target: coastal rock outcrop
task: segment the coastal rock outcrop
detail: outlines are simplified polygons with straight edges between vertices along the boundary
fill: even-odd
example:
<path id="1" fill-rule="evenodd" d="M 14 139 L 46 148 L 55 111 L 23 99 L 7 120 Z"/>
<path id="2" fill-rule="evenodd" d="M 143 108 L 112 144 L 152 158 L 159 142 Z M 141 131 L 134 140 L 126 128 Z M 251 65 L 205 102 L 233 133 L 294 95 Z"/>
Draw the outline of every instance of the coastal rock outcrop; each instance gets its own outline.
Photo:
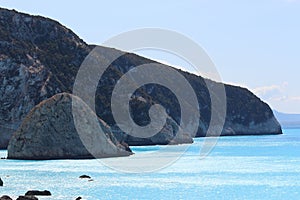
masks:
<path id="1" fill-rule="evenodd" d="M 72 91 L 72 84 L 79 66 L 90 50 L 90 47 L 71 31 L 57 22 L 40 16 L 33 16 L 17 12 L 14 10 L 9 10 L 0 8 L 0 104 L 0 149 L 6 149 L 11 136 L 18 128 L 25 117 L 33 107 L 42 101 L 49 98 L 58 93 Z"/>
<path id="2" fill-rule="evenodd" d="M 90 108 L 80 99 L 68 93 L 60 93 L 40 103 L 33 109 L 30 112 L 24 120 L 19 129 L 15 132 L 10 141 L 8 148 L 8 159 L 28 159 L 33 160 L 56 159 L 66 159 L 97 158 L 123 156 L 128 156 L 133 153 L 126 151 L 126 148 L 116 140 L 110 131 L 110 128 L 92 112 Z M 81 121 L 79 127 L 82 133 L 78 134 L 77 130 L 74 123 L 74 119 L 72 113 L 72 102 L 75 107 L 78 113 L 79 111 Z M 101 134 L 97 126 L 93 126 L 96 122 L 104 130 Z"/>
<path id="3" fill-rule="evenodd" d="M 211 131 L 208 136 L 223 136 L 246 135 L 257 135 L 282 134 L 281 126 L 275 117 L 269 105 L 264 102 L 249 90 L 242 87 L 219 83 L 185 71 L 177 70 L 186 78 L 192 87 L 198 99 L 200 115 L 199 122 L 199 126 L 194 137 L 206 137 L 210 127 L 212 131 L 221 127 L 221 133 Z M 105 79 L 99 81 L 96 97 L 96 111 L 99 117 L 104 120 L 118 132 L 118 128 L 115 125 L 114 117 L 111 112 L 107 112 L 111 109 L 110 99 L 111 100 L 113 91 L 119 79 L 125 74 L 136 69 L 135 68 L 141 65 L 154 63 L 156 62 L 131 53 L 123 54 L 117 49 L 111 49 L 104 47 L 98 47 L 100 54 L 105 55 L 115 55 L 122 54 L 118 59 L 112 63 L 105 74 Z M 176 96 L 167 88 L 156 84 L 147 84 L 137 89 L 132 96 L 130 104 L 131 116 L 136 123 L 142 126 L 149 124 L 150 120 L 148 113 L 150 107 L 155 104 L 163 105 L 168 115 L 175 123 L 179 124 L 181 117 L 181 108 Z M 210 93 L 209 88 L 225 88 L 225 102 L 223 106 L 225 107 L 225 124 L 211 124 L 213 109 L 218 110 L 212 106 L 211 96 L 219 98 L 217 93 Z M 130 145 L 145 144 L 149 144 L 149 138 L 146 139 L 136 138 L 129 136 L 124 141 Z M 223 116 L 217 113 L 215 117 Z M 216 119 L 217 122 L 222 120 Z M 115 80 L 110 82 L 107 80 Z"/>
<path id="4" fill-rule="evenodd" d="M 143 138 L 132 136 L 121 131 L 120 129 L 116 128 L 114 131 L 114 135 L 117 136 L 117 135 L 123 137 L 119 140 L 125 141 L 127 145 L 128 144 L 132 146 L 151 145 L 167 145 L 186 144 L 193 143 L 193 139 L 191 135 L 188 133 L 183 132 L 180 127 L 172 118 L 168 117 L 165 124 L 162 129 L 162 130 L 153 136 L 147 138 Z"/>
<path id="5" fill-rule="evenodd" d="M 3 185 L 3 182 L 1 178 L 0 179 L 0 187 L 4 186 Z"/>
<path id="6" fill-rule="evenodd" d="M 80 65 L 95 46 L 87 44 L 68 28 L 53 20 L 39 16 L 34 16 L 10 10 L 0 8 L 0 137 L 0 149 L 5 149 L 12 135 L 20 126 L 23 120 L 33 107 L 56 94 L 63 92 L 72 93 L 74 82 Z M 282 134 L 281 128 L 269 106 L 248 90 L 244 88 L 229 85 L 225 85 L 227 105 L 225 124 L 221 135 Z M 124 142 L 131 145 L 164 144 L 169 144 L 170 136 L 174 135 L 174 129 L 166 128 L 163 134 L 159 134 L 154 138 L 136 138 L 122 132 L 114 120 L 111 109 L 111 100 L 113 89 L 118 81 L 124 74 L 138 66 L 158 62 L 130 53 L 123 52 L 121 56 L 112 63 L 99 81 L 95 98 L 96 115 L 103 120 L 111 127 L 114 134 L 120 143 Z M 137 89 L 133 99 L 144 99 L 144 102 L 129 103 L 135 123 L 145 125 L 149 124 L 148 108 L 154 104 L 160 104 L 164 106 L 172 122 L 167 127 L 179 124 L 181 118 L 180 107 L 176 98 L 168 89 L 155 84 L 149 84 Z M 211 121 L 212 106 L 207 84 L 214 85 L 220 84 L 197 75 L 176 69 L 180 73 L 187 79 L 197 95 L 201 116 L 199 120 L 199 127 L 195 137 L 202 137 L 207 135 L 207 131 Z M 101 47 L 103 52 L 102 59 L 106 59 L 121 51 L 111 48 Z M 186 137 L 175 143 L 189 143 L 191 138 Z M 167 132 L 167 137 L 160 137 Z M 214 126 L 222 126 L 222 124 L 214 124 Z"/>

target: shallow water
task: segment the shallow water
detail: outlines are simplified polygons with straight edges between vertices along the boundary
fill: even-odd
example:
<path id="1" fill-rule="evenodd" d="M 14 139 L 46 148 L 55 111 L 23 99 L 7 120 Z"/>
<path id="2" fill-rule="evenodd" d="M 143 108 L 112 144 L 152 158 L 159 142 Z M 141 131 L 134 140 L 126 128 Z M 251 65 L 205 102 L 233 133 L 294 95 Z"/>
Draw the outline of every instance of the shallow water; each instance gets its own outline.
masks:
<path id="1" fill-rule="evenodd" d="M 0 175 L 5 185 L 0 190 L 1 195 L 8 194 L 15 198 L 31 189 L 40 190 L 48 190 L 52 192 L 52 198 L 46 197 L 39 199 L 74 199 L 79 196 L 85 199 L 215 199 L 300 199 L 300 129 L 286 129 L 283 135 L 257 136 L 227 137 L 219 138 L 218 143 L 210 154 L 205 159 L 200 159 L 199 152 L 204 139 L 200 138 L 196 139 L 194 144 L 173 164 L 162 169 L 151 173 L 128 173 L 117 171 L 105 165 L 100 160 L 65 160 L 43 161 L 30 161 L 0 160 Z M 149 146 L 147 147 L 131 147 L 135 153 L 134 158 L 150 158 L 154 156 L 158 157 L 162 155 L 156 153 L 165 147 L 157 146 Z M 112 158 L 108 160 L 121 166 L 132 158 Z M 94 181 L 84 180 L 77 178 L 84 174 L 90 175 Z M 6 156 L 7 151 L 0 151 L 0 157 Z M 177 146 L 173 146 L 169 151 L 176 151 Z M 166 154 L 172 156 L 174 154 Z"/>

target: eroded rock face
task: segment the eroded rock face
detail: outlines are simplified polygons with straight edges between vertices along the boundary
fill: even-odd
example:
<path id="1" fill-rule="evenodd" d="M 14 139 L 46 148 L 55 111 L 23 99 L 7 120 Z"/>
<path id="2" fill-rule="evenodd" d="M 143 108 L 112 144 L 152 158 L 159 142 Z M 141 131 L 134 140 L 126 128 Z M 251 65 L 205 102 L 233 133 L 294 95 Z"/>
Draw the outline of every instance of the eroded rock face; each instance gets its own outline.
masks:
<path id="1" fill-rule="evenodd" d="M 113 132 L 116 137 L 119 137 L 118 140 L 124 141 L 129 145 L 133 146 L 150 145 L 167 145 L 186 144 L 193 143 L 193 139 L 191 135 L 188 133 L 183 132 L 183 131 L 180 127 L 172 118 L 168 117 L 165 124 L 162 129 L 162 130 L 153 136 L 145 138 L 140 138 L 130 135 L 130 133 L 127 134 L 123 132 L 119 129 L 115 128 Z"/>
<path id="2" fill-rule="evenodd" d="M 71 93 L 76 75 L 81 64 L 85 58 L 94 47 L 86 43 L 70 30 L 57 22 L 43 17 L 30 15 L 0 8 L 0 149 L 6 149 L 13 132 L 17 130 L 25 117 L 34 106 L 58 93 L 65 92 Z M 227 115 L 222 135 L 271 134 L 282 134 L 280 125 L 275 118 L 270 107 L 246 89 L 234 86 L 225 85 L 227 101 Z M 113 62 L 99 82 L 95 98 L 96 114 L 111 127 L 117 127 L 111 112 L 111 94 L 116 84 L 122 75 L 140 65 L 156 62 L 131 53 L 126 53 Z M 131 104 L 132 115 L 135 121 L 144 125 L 149 122 L 147 109 L 154 103 L 163 105 L 171 119 L 178 124 L 180 120 L 180 106 L 171 91 L 154 84 L 150 84 L 139 88 L 134 96 L 145 101 Z M 206 136 L 210 122 L 212 109 L 209 91 L 207 89 L 207 83 L 214 85 L 218 83 L 190 73 L 178 70 L 189 82 L 197 95 L 201 116 L 199 120 L 200 125 L 195 136 L 199 137 Z M 160 134 L 153 138 L 135 138 L 121 132 L 118 128 L 114 128 L 113 132 L 120 142 L 139 145 L 168 143 L 176 128 L 170 128 L 171 122 L 164 131 L 169 130 L 164 137 Z M 120 51 L 102 46 L 102 57 L 106 59 Z M 188 142 L 190 138 L 183 139 L 177 142 Z M 219 124 L 214 126 L 223 126 Z"/>
<path id="3" fill-rule="evenodd" d="M 94 114 L 88 106 L 78 98 L 66 93 L 60 93 L 38 104 L 26 117 L 18 130 L 14 134 L 10 141 L 8 148 L 8 159 L 30 159 L 34 160 L 53 159 L 72 159 L 91 158 L 98 157 L 96 158 L 123 156 L 127 156 L 132 154 L 131 152 L 124 150 L 127 148 L 116 141 L 108 126 Z M 79 114 L 79 118 L 80 122 L 79 129 L 82 133 L 79 135 L 75 126 L 72 113 L 72 101 L 76 103 L 76 109 Z M 101 133 L 95 123 L 101 127 L 104 133 Z M 92 150 L 93 155 L 87 150 Z M 83 146 L 83 141 L 85 142 Z"/>
<path id="4" fill-rule="evenodd" d="M 12 134 L 20 125 L 23 119 L 35 105 L 48 98 L 60 92 L 71 92 L 74 79 L 78 68 L 83 60 L 90 50 L 90 47 L 71 31 L 58 23 L 43 17 L 29 15 L 13 11 L 0 8 L 0 149 L 5 149 Z"/>
<path id="5" fill-rule="evenodd" d="M 0 60 L 0 72 L 2 76 L 0 78 L 1 83 L 0 92 L 0 101 L 1 105 L 0 110 L 0 136 L 1 134 L 0 148 L 7 146 L 8 141 L 11 135 L 19 126 L 22 120 L 25 116 L 36 104 L 38 102 L 47 97 L 46 91 L 42 92 L 42 90 L 46 90 L 48 86 L 47 79 L 51 77 L 50 71 L 46 69 L 40 64 L 32 62 L 30 66 L 26 66 L 23 64 L 16 64 L 13 60 L 9 59 Z"/>
<path id="6" fill-rule="evenodd" d="M 271 134 L 278 134 L 282 133 L 281 127 L 276 118 L 274 117 L 271 118 L 261 123 L 250 122 L 249 124 L 235 124 L 230 121 L 228 122 L 227 123 L 224 129 L 223 128 L 222 136 L 230 136 L 249 135 L 265 135 L 266 133 Z M 276 125 L 277 123 L 277 126 L 273 126 Z"/>

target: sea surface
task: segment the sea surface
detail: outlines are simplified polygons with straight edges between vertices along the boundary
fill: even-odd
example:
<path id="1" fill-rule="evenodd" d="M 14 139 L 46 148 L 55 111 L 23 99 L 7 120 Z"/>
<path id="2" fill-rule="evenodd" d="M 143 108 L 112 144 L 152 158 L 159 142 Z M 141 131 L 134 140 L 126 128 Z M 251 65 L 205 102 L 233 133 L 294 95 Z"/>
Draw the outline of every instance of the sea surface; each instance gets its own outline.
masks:
<path id="1" fill-rule="evenodd" d="M 53 197 L 44 197 L 38 199 L 63 199 L 72 200 L 80 196 L 84 199 L 96 200 L 101 199 L 178 199 L 255 199 L 286 199 L 291 200 L 300 198 L 300 129 L 285 129 L 283 135 L 229 137 L 221 137 L 209 155 L 201 159 L 199 155 L 204 138 L 198 138 L 192 146 L 186 146 L 187 150 L 174 162 L 148 173 L 130 173 L 115 169 L 100 160 L 68 160 L 34 161 L 0 160 L 0 176 L 4 182 L 4 187 L 0 187 L 0 195 L 7 194 L 15 198 L 29 190 L 50 190 Z M 132 147 L 136 158 L 160 158 L 159 150 L 166 147 L 158 146 L 149 146 L 147 147 Z M 130 158 L 113 158 L 105 160 L 122 166 Z M 91 176 L 93 180 L 79 179 L 79 176 L 85 174 Z M 0 157 L 6 157 L 7 151 L 0 151 Z M 141 169 L 145 166 L 141 165 L 136 167 Z M 177 147 L 173 146 L 170 151 Z"/>

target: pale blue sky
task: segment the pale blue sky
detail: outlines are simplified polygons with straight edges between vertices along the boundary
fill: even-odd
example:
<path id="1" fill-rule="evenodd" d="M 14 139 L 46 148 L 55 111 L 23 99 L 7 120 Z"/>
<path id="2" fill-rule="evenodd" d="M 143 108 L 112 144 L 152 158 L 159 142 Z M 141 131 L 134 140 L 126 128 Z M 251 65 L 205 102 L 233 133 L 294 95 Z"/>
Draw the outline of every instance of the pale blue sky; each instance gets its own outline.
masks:
<path id="1" fill-rule="evenodd" d="M 119 0 L 101 1 L 97 0 L 75 1 L 50 0 L 46 1 L 28 0 L 24 1 L 16 0 L 0 0 L 0 6 L 6 8 L 13 8 L 19 11 L 46 16 L 55 19 L 70 28 L 88 43 L 100 44 L 111 37 L 120 33 L 134 29 L 148 27 L 155 27 L 173 30 L 188 36 L 204 48 L 215 63 L 223 81 L 229 83 L 244 86 L 250 89 L 270 104 L 274 108 L 280 111 L 294 113 L 300 113 L 299 69 L 300 65 L 300 0 L 264 0 L 242 1 L 187 0 L 183 1 L 169 0 L 153 0 L 149 1 L 133 0 L 123 1 Z M 160 56 L 156 53 L 149 53 L 157 59 L 176 65 L 181 65 L 182 62 L 167 56 Z"/>

